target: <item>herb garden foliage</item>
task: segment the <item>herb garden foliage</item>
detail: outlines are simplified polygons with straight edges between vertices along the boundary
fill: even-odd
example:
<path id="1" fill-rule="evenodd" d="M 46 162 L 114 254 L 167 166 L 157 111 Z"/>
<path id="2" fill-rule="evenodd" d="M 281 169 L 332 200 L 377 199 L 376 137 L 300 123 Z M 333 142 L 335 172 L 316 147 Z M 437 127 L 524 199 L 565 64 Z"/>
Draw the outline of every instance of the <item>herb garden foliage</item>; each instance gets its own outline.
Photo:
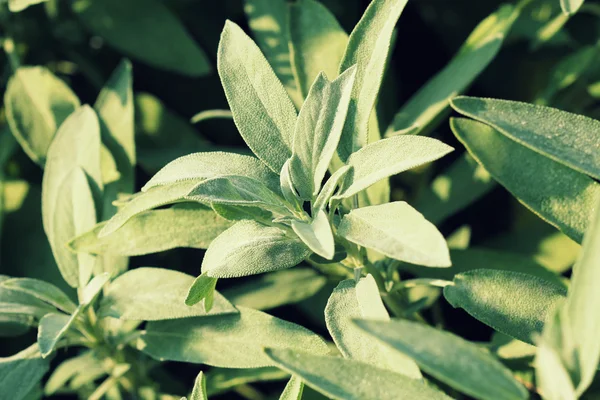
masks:
<path id="1" fill-rule="evenodd" d="M 591 1 L 526 0 L 503 5 L 477 25 L 452 59 L 392 115 L 385 102 L 394 102 L 389 83 L 396 63 L 392 50 L 402 38 L 396 26 L 408 0 L 372 0 L 349 35 L 325 5 L 313 0 L 246 0 L 244 8 L 252 37 L 232 20 L 224 23 L 215 57 L 202 50 L 180 20 L 177 6 L 158 0 L 48 2 L 17 13 L 40 1 L 9 0 L 2 14 L 8 80 L 4 97 L 4 128 L 0 133 L 0 216 L 3 255 L 0 279 L 0 334 L 6 338 L 0 350 L 11 355 L 0 359 L 0 399 L 30 399 L 68 394 L 90 399 L 204 399 L 210 398 L 351 399 L 573 399 L 598 397 L 595 378 L 600 358 L 600 292 L 600 123 L 597 119 L 599 45 L 581 45 L 568 31 L 570 18 L 597 22 L 599 5 Z M 193 119 L 203 124 L 222 122 L 236 128 L 248 149 L 202 139 L 189 124 L 149 93 L 133 93 L 131 62 L 123 60 L 105 82 L 102 70 L 78 53 L 76 39 L 64 46 L 75 63 L 26 66 L 23 60 L 43 60 L 28 52 L 29 39 L 14 27 L 36 20 L 44 9 L 58 39 L 71 30 L 107 42 L 109 54 L 129 56 L 141 70 L 160 69 L 192 78 L 217 73 L 230 110 L 207 109 Z M 459 95 L 476 81 L 487 94 L 499 88 L 481 73 L 503 60 L 497 54 L 512 41 L 529 42 L 533 48 L 580 46 L 559 61 L 529 103 Z M 91 84 L 80 98 L 55 72 L 65 73 L 73 64 Z M 482 211 L 510 219 L 508 227 L 478 227 Z M 136 193 L 136 172 L 151 175 Z M 207 250 L 188 254 L 175 251 L 148 256 L 182 247 Z M 419 59 L 402 53 L 400 63 L 418 63 Z M 446 116 L 454 110 L 449 126 L 457 141 L 447 133 Z M 347 2 L 326 1 L 339 12 Z M 443 169 L 431 165 L 441 158 Z M 183 379 L 174 379 L 173 367 Z"/>

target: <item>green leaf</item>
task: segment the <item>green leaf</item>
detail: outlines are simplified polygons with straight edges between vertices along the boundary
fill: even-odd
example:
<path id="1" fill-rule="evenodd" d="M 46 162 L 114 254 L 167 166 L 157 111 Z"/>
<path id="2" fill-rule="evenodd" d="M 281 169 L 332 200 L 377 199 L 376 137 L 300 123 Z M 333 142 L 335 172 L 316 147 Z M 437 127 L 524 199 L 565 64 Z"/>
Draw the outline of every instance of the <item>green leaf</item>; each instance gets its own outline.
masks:
<path id="1" fill-rule="evenodd" d="M 426 133 L 443 117 L 449 106 L 450 99 L 467 89 L 468 87 L 492 61 L 498 53 L 508 32 L 519 15 L 519 10 L 510 5 L 503 5 L 495 12 L 482 21 L 469 36 L 459 51 L 447 65 L 424 85 L 398 112 L 388 130 L 387 135 L 394 135 L 398 131 L 414 126 L 418 128 L 410 134 Z"/>
<path id="2" fill-rule="evenodd" d="M 218 177 L 206 180 L 200 183 L 191 190 L 185 197 L 188 200 L 204 203 L 212 203 L 226 205 L 254 207 L 263 208 L 267 210 L 284 214 L 288 212 L 284 199 L 278 194 L 272 191 L 259 180 L 245 176 L 237 175 L 230 175 L 228 176 Z"/>
<path id="3" fill-rule="evenodd" d="M 48 0 L 8 0 L 8 4 L 10 12 L 19 12 L 27 8 L 31 5 L 33 5 L 41 3 L 46 1 Z"/>
<path id="4" fill-rule="evenodd" d="M 329 219 L 326 213 L 321 210 L 310 223 L 296 220 L 292 221 L 291 225 L 294 231 L 303 242 L 315 253 L 329 260 L 333 259 L 335 252 L 335 242 Z"/>
<path id="5" fill-rule="evenodd" d="M 562 363 L 559 355 L 553 347 L 542 341 L 538 347 L 535 361 L 536 371 L 536 378 L 538 387 L 542 390 L 545 396 L 544 398 L 550 400 L 575 400 L 578 398 L 574 387 L 568 372 Z"/>
<path id="6" fill-rule="evenodd" d="M 368 275 L 357 282 L 353 279 L 344 280 L 335 288 L 328 301 L 325 310 L 325 317 L 327 328 L 337 347 L 344 357 L 367 363 L 380 368 L 384 368 L 414 379 L 420 379 L 422 376 L 417 365 L 410 358 L 398 353 L 391 353 L 382 344 L 375 341 L 352 323 L 352 318 L 365 318 L 389 321 L 389 316 L 381 299 L 377 285 L 372 275 Z"/>
<path id="7" fill-rule="evenodd" d="M 102 274 L 95 276 L 84 288 L 80 297 L 80 306 L 84 308 L 90 305 L 94 301 L 101 291 L 106 283 L 108 283 L 111 277 L 109 273 L 102 273 Z"/>
<path id="8" fill-rule="evenodd" d="M 40 321 L 38 331 L 37 341 L 41 355 L 45 358 L 53 351 L 58 342 L 67 332 L 73 324 L 79 314 L 79 308 L 72 315 L 58 314 L 53 313 L 45 315 Z"/>
<path id="9" fill-rule="evenodd" d="M 375 142 L 361 149 L 349 157 L 347 164 L 353 168 L 353 173 L 347 176 L 344 191 L 335 197 L 347 198 L 356 194 L 383 179 L 438 159 L 454 150 L 453 148 L 435 139 L 415 136 L 396 136 Z"/>
<path id="10" fill-rule="evenodd" d="M 284 197 L 287 202 L 291 205 L 294 210 L 299 211 L 303 211 L 302 202 L 292 181 L 292 176 L 290 170 L 291 158 L 285 162 L 280 173 L 280 190 Z"/>
<path id="11" fill-rule="evenodd" d="M 45 162 L 48 149 L 53 138 L 58 128 L 66 118 L 78 108 L 80 104 L 78 98 L 64 82 L 56 77 L 47 69 L 43 67 L 20 67 L 9 80 L 4 97 L 4 102 L 6 109 L 6 119 L 14 136 L 28 156 L 35 162 L 43 166 Z"/>
<path id="12" fill-rule="evenodd" d="M 304 386 L 302 379 L 297 376 L 293 375 L 292 376 L 286 385 L 283 392 L 279 398 L 279 400 L 301 400 L 303 392 Z"/>
<path id="13" fill-rule="evenodd" d="M 332 398 L 342 400 L 382 400 L 415 399 L 448 400 L 451 398 L 438 390 L 426 385 L 423 381 L 409 378 L 403 375 L 365 363 L 353 360 L 336 357 L 315 355 L 289 349 L 282 349 L 266 348 L 265 353 L 276 365 L 292 374 L 301 378 L 305 384 Z"/>
<path id="14" fill-rule="evenodd" d="M 161 0 L 132 0 L 125 3 L 115 0 L 104 0 L 100 2 L 88 0 L 77 0 L 72 3 L 73 11 L 90 31 L 106 40 L 106 42 L 116 49 L 151 66 L 175 72 L 194 77 L 208 74 L 212 69 L 207 57 L 178 19 Z M 144 18 L 139 18 L 139 10 L 144 10 Z"/>
<path id="15" fill-rule="evenodd" d="M 445 220 L 479 199 L 491 191 L 497 185 L 488 172 L 471 157 L 467 151 L 461 157 L 456 160 L 433 180 L 428 188 L 423 191 L 414 203 L 415 208 L 419 210 L 428 220 L 435 224 L 439 224 Z"/>
<path id="16" fill-rule="evenodd" d="M 49 368 L 49 361 L 41 357 L 37 343 L 35 343 L 24 350 L 10 357 L 0 358 L 0 393 L 8 395 L 5 399 L 16 400 L 20 400 L 25 398 L 34 386 L 40 382 Z"/>
<path id="17" fill-rule="evenodd" d="M 159 359 L 205 364 L 213 366 L 231 368 L 252 368 L 270 366 L 274 364 L 263 352 L 263 347 L 287 347 L 320 354 L 327 353 L 328 348 L 321 338 L 303 327 L 271 316 L 256 310 L 239 307 L 239 314 L 232 314 L 151 322 L 147 325 L 146 332 L 142 338 L 144 346 L 142 351 L 154 358 Z"/>
<path id="18" fill-rule="evenodd" d="M 283 86 L 254 42 L 234 22 L 226 21 L 219 45 L 217 64 L 220 78 L 237 127 L 245 141 L 253 152 L 275 172 L 279 173 L 284 163 L 291 155 L 292 140 L 296 118 L 296 110 Z"/>
<path id="19" fill-rule="evenodd" d="M 402 320 L 392 320 L 387 322 L 363 320 L 358 320 L 356 325 L 392 348 L 401 352 L 414 359 L 423 371 L 462 392 L 476 398 L 485 400 L 516 399 L 528 399 L 528 391 L 514 379 L 510 371 L 492 356 L 473 344 L 455 335 L 418 323 Z"/>
<path id="20" fill-rule="evenodd" d="M 253 221 L 242 221 L 237 223 L 217 237 L 211 244 L 205 255 L 202 264 L 202 271 L 211 277 L 220 278 L 229 278 L 245 276 L 289 268 L 295 266 L 310 254 L 310 250 L 296 237 L 289 235 L 284 231 L 276 227 L 269 227 Z"/>
<path id="21" fill-rule="evenodd" d="M 423 218 L 421 214 L 405 202 L 395 202 L 376 206 L 372 206 L 356 209 L 344 216 L 338 228 L 337 234 L 354 243 L 379 252 L 395 259 L 429 267 L 447 267 L 451 265 L 448 248 L 445 240 L 435 226 Z"/>
<path id="22" fill-rule="evenodd" d="M 52 395 L 67 385 L 69 381 L 73 379 L 82 371 L 93 369 L 98 366 L 99 362 L 90 350 L 77 356 L 62 361 L 53 371 L 47 381 L 44 388 L 44 394 L 48 396 Z"/>
<path id="23" fill-rule="evenodd" d="M 286 0 L 244 0 L 244 10 L 247 16 L 249 26 L 252 31 L 257 42 L 269 63 L 273 68 L 275 73 L 286 89 L 290 97 L 298 108 L 302 105 L 303 97 L 298 89 L 292 69 L 289 42 L 290 42 L 289 19 L 289 5 Z"/>
<path id="24" fill-rule="evenodd" d="M 49 283 L 35 279 L 29 278 L 14 278 L 1 281 L 0 288 L 5 288 L 9 290 L 26 294 L 34 297 L 59 309 L 67 313 L 73 313 L 77 307 L 67 295 L 55 286 Z"/>
<path id="25" fill-rule="evenodd" d="M 199 183 L 199 180 L 187 180 L 167 185 L 154 187 L 144 192 L 139 193 L 133 196 L 119 211 L 116 215 L 111 218 L 97 235 L 101 238 L 111 234 L 119 229 L 128 221 L 135 216 L 145 211 L 158 207 L 173 203 L 184 201 L 185 196 Z"/>
<path id="26" fill-rule="evenodd" d="M 235 308 L 221 295 L 217 293 L 214 306 L 210 314 L 206 313 L 201 305 L 190 307 L 184 303 L 190 286 L 195 281 L 192 276 L 176 271 L 159 268 L 142 267 L 134 269 L 123 274 L 113 281 L 108 288 L 101 302 L 101 314 L 127 320 L 142 320 L 149 321 L 211 315 L 236 312 Z"/>
<path id="27" fill-rule="evenodd" d="M 346 118 L 348 107 L 356 73 L 355 65 L 343 73 L 335 80 L 330 83 L 323 73 L 317 77 L 299 114 L 294 135 L 293 153 L 291 161 L 291 169 L 292 179 L 302 199 L 312 200 L 319 192 L 321 185 L 338 145 Z"/>
<path id="28" fill-rule="evenodd" d="M 325 286 L 327 279 L 312 269 L 302 268 L 295 268 L 261 275 L 250 281 L 241 283 L 231 288 L 226 288 L 222 293 L 232 304 L 260 310 L 266 310 L 278 307 L 283 305 L 296 303 L 311 297 Z"/>
<path id="29" fill-rule="evenodd" d="M 232 223 L 220 217 L 212 209 L 199 205 L 182 203 L 167 209 L 146 211 L 136 215 L 129 220 L 118 230 L 107 236 L 99 237 L 100 232 L 106 224 L 105 222 L 96 225 L 93 229 L 69 242 L 69 246 L 76 252 L 85 252 L 98 255 L 103 254 L 109 254 L 127 256 L 134 256 L 155 253 L 179 247 L 208 248 L 212 240 L 232 225 Z"/>
<path id="30" fill-rule="evenodd" d="M 201 370 L 195 380 L 194 386 L 189 400 L 208 400 L 206 386 L 206 379 L 204 374 Z"/>
<path id="31" fill-rule="evenodd" d="M 289 374 L 275 367 L 268 367 L 247 369 L 219 368 L 212 367 L 207 374 L 206 381 L 207 392 L 208 396 L 216 395 L 230 390 L 239 385 L 256 382 L 284 380 L 288 378 Z"/>
<path id="32" fill-rule="evenodd" d="M 218 279 L 209 277 L 204 274 L 197 277 L 189 288 L 185 300 L 185 305 L 192 306 L 204 300 L 204 310 L 208 313 L 214 302 L 214 295 Z"/>
<path id="33" fill-rule="evenodd" d="M 17 290 L 9 289 L 2 284 L 9 280 L 15 280 L 0 274 L 0 313 L 0 336 L 6 337 L 21 334 L 27 331 L 30 326 L 36 326 L 39 320 L 48 313 L 56 312 L 56 309 L 48 304 L 29 293 Z"/>
<path id="34" fill-rule="evenodd" d="M 590 178 L 533 151 L 509 139 L 489 126 L 479 122 L 460 118 L 451 120 L 451 127 L 454 133 L 467 148 L 473 157 L 500 183 L 532 211 L 551 224 L 557 227 L 574 240 L 580 242 L 588 222 L 589 213 L 595 206 L 594 200 L 600 193 L 600 185 Z"/>
<path id="35" fill-rule="evenodd" d="M 260 160 L 255 157 L 231 153 L 219 152 L 205 152 L 192 154 L 182 157 L 173 161 L 160 170 L 142 189 L 142 191 L 147 191 L 153 187 L 171 184 L 188 180 L 194 180 L 209 179 L 222 176 L 231 175 L 240 175 L 249 177 L 260 181 L 276 193 L 279 189 L 279 177 L 266 167 Z"/>
<path id="36" fill-rule="evenodd" d="M 321 211 L 325 211 L 336 189 L 340 187 L 344 181 L 343 180 L 346 176 L 351 171 L 352 167 L 348 166 L 343 166 L 330 176 L 321 190 L 316 199 L 312 204 L 312 213 L 313 215 L 317 214 Z"/>
<path id="37" fill-rule="evenodd" d="M 475 318 L 498 331 L 527 343 L 533 344 L 537 334 L 541 334 L 545 322 L 549 314 L 566 295 L 565 288 L 528 274 L 515 272 L 487 270 L 473 270 L 455 276 L 453 284 L 445 287 L 443 292 L 447 301 L 455 308 L 462 308 Z"/>
<path id="38" fill-rule="evenodd" d="M 459 97 L 452 100 L 452 105 L 456 111 L 486 124 L 520 144 L 525 146 L 555 161 L 600 180 L 600 155 L 595 149 L 600 131 L 600 122 L 590 118 L 548 107 L 512 101 L 465 97 Z"/>
<path id="39" fill-rule="evenodd" d="M 340 63 L 344 54 L 348 41 L 348 36 L 330 11 L 318 1 L 310 0 L 301 0 L 290 5 L 290 19 L 289 23 L 290 35 L 290 45 L 292 49 L 292 66 L 301 92 L 305 98 L 308 94 L 310 86 L 322 70 L 328 78 L 333 79 L 337 77 Z"/>
<path id="40" fill-rule="evenodd" d="M 575 14 L 583 4 L 585 0 L 560 0 L 561 7 L 563 11 L 563 13 L 570 15 Z"/>
<path id="41" fill-rule="evenodd" d="M 383 77 L 394 27 L 408 0 L 374 0 L 370 4 L 361 19 L 352 32 L 343 58 L 339 68 L 340 73 L 357 64 L 356 79 L 354 85 L 348 115 L 338 149 L 339 157 L 344 161 L 352 154 L 367 144 L 369 119 L 374 107 Z"/>

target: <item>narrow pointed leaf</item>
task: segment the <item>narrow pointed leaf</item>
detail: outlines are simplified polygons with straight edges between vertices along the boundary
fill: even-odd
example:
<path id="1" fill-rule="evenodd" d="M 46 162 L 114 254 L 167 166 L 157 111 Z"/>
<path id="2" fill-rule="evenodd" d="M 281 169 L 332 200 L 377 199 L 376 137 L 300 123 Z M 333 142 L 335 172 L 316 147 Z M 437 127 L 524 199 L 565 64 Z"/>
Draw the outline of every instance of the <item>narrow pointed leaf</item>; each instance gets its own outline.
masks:
<path id="1" fill-rule="evenodd" d="M 158 359 L 207 364 L 212 366 L 232 368 L 252 368 L 270 366 L 274 364 L 263 352 L 263 347 L 284 347 L 306 351 L 322 355 L 328 351 L 326 344 L 319 336 L 300 326 L 255 310 L 239 307 L 239 314 L 232 314 L 151 322 L 147 325 L 146 332 L 142 338 L 144 344 L 143 351 L 154 358 Z"/>
<path id="2" fill-rule="evenodd" d="M 206 379 L 204 373 L 201 371 L 196 378 L 192 392 L 189 400 L 208 400 L 206 386 Z"/>
<path id="3" fill-rule="evenodd" d="M 56 77 L 47 69 L 43 67 L 20 67 L 11 78 L 8 83 L 4 97 L 4 102 L 6 109 L 6 118 L 11 131 L 27 155 L 35 162 L 43 166 L 45 162 L 48 149 L 53 138 L 58 128 L 67 117 L 79 107 L 79 99 L 64 82 Z"/>
<path id="4" fill-rule="evenodd" d="M 276 365 L 288 372 L 299 377 L 309 386 L 331 398 L 342 400 L 382 400 L 415 399 L 450 400 L 445 394 L 427 385 L 420 380 L 409 378 L 403 375 L 365 363 L 346 358 L 316 355 L 290 349 L 284 349 L 266 348 L 265 353 Z"/>
<path id="5" fill-rule="evenodd" d="M 292 176 L 290 170 L 290 164 L 292 159 L 290 157 L 286 162 L 282 168 L 280 175 L 280 189 L 286 201 L 295 209 L 302 212 L 302 201 L 299 197 L 295 187 L 292 180 Z"/>
<path id="6" fill-rule="evenodd" d="M 97 297 L 100 293 L 104 286 L 109 282 L 110 278 L 110 273 L 103 273 L 96 276 L 84 287 L 80 300 L 80 306 L 85 307 L 89 306 Z"/>
<path id="7" fill-rule="evenodd" d="M 328 206 L 333 195 L 336 190 L 341 187 L 347 174 L 351 172 L 352 167 L 348 166 L 343 166 L 333 173 L 323 186 L 323 187 L 312 205 L 312 209 L 313 215 L 325 210 Z"/>
<path id="8" fill-rule="evenodd" d="M 356 194 L 383 179 L 438 159 L 451 152 L 453 148 L 435 139 L 416 136 L 397 136 L 375 142 L 363 148 L 349 157 L 347 164 L 353 168 L 353 173 L 346 178 L 345 188 L 341 194 L 335 197 L 347 198 Z"/>
<path id="9" fill-rule="evenodd" d="M 235 123 L 242 136 L 252 151 L 276 173 L 280 171 L 286 160 L 290 157 L 294 127 L 296 119 L 296 110 L 287 93 L 265 58 L 256 45 L 234 22 L 227 21 L 220 40 L 217 60 L 219 75 L 234 118 Z"/>
<path id="10" fill-rule="evenodd" d="M 448 248 L 445 240 L 435 226 L 423 218 L 420 213 L 404 202 L 394 202 L 382 205 L 366 207 L 353 210 L 348 214 L 344 216 L 338 228 L 338 234 L 348 240 L 359 245 L 375 250 L 392 258 L 420 265 L 434 267 L 447 267 L 451 265 Z"/>
<path id="11" fill-rule="evenodd" d="M 457 275 L 454 279 L 453 285 L 445 286 L 443 293 L 447 301 L 455 308 L 462 308 L 478 320 L 507 335 L 530 344 L 534 344 L 535 336 L 541 334 L 544 324 L 550 313 L 566 295 L 565 288 L 543 280 L 535 276 L 517 272 L 484 270 L 475 270 Z"/>
<path id="12" fill-rule="evenodd" d="M 283 392 L 279 398 L 279 400 L 301 400 L 304 386 L 302 379 L 297 376 L 293 375 L 288 382 Z"/>
<path id="13" fill-rule="evenodd" d="M 296 220 L 292 220 L 292 227 L 294 231 L 303 242 L 315 253 L 331 261 L 335 253 L 335 242 L 329 219 L 324 211 L 320 211 L 310 223 Z"/>
<path id="14" fill-rule="evenodd" d="M 351 154 L 367 144 L 369 119 L 374 107 L 381 84 L 388 55 L 394 27 L 408 0 L 373 0 L 359 22 L 351 33 L 347 47 L 339 69 L 340 72 L 345 71 L 353 65 L 357 65 L 356 79 L 352 93 L 352 97 L 338 152 L 344 162 Z"/>
<path id="15" fill-rule="evenodd" d="M 590 118 L 548 107 L 513 101 L 466 97 L 459 97 L 452 100 L 452 104 L 455 110 L 467 116 L 491 126 L 497 131 L 532 150 L 568 167 L 600 180 L 600 154 L 597 150 L 597 144 L 600 137 L 600 122 Z"/>
<path id="16" fill-rule="evenodd" d="M 521 202 L 539 216 L 562 231 L 574 240 L 580 243 L 589 220 L 589 216 L 595 205 L 595 198 L 600 195 L 600 185 L 589 177 L 539 154 L 509 139 L 491 127 L 482 123 L 461 118 L 451 120 L 451 127 L 454 133 L 467 148 L 470 153 L 496 180 L 510 191 Z"/>
<path id="17" fill-rule="evenodd" d="M 423 371 L 464 393 L 479 399 L 488 400 L 513 399 L 528 399 L 528 391 L 514 379 L 510 371 L 491 355 L 476 345 L 468 342 L 457 336 L 422 324 L 403 320 L 393 320 L 386 322 L 363 320 L 357 320 L 358 326 L 382 342 L 414 359 Z"/>
<path id="18" fill-rule="evenodd" d="M 337 148 L 342 132 L 347 113 L 356 72 L 356 67 L 352 67 L 331 83 L 324 75 L 319 75 L 313 84 L 310 92 L 300 111 L 296 125 L 294 137 L 293 153 L 291 161 L 291 172 L 293 181 L 303 199 L 312 199 L 318 194 L 322 182 Z"/>
<path id="19" fill-rule="evenodd" d="M 380 368 L 384 368 L 414 379 L 420 379 L 422 376 L 417 365 L 410 358 L 398 353 L 392 353 L 383 345 L 377 342 L 353 324 L 352 319 L 359 318 L 377 319 L 387 321 L 389 316 L 381 299 L 377 285 L 371 274 L 357 281 L 353 279 L 345 280 L 338 285 L 330 296 L 325 309 L 325 319 L 327 328 L 337 347 L 344 357 L 367 363 Z"/>
<path id="20" fill-rule="evenodd" d="M 55 286 L 46 282 L 30 278 L 14 278 L 1 281 L 0 286 L 10 290 L 23 293 L 34 297 L 59 309 L 67 313 L 73 313 L 77 307 L 65 293 Z"/>
<path id="21" fill-rule="evenodd" d="M 251 275 L 294 267 L 310 254 L 310 250 L 297 238 L 287 234 L 279 228 L 266 226 L 253 221 L 241 221 L 232 226 L 213 241 L 206 253 L 202 263 L 202 272 L 211 277 L 220 278 L 229 278 Z"/>

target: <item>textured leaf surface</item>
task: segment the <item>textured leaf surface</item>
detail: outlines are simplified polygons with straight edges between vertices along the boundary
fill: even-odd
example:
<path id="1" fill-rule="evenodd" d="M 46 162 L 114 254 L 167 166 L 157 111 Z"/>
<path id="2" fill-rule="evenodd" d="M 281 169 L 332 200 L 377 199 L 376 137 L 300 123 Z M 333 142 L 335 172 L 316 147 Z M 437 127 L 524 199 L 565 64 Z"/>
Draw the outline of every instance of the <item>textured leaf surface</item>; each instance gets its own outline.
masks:
<path id="1" fill-rule="evenodd" d="M 73 313 L 77 307 L 67 295 L 54 285 L 40 280 L 29 278 L 14 278 L 1 281 L 0 286 L 11 291 L 20 292 L 32 296 L 61 310 L 67 313 Z"/>
<path id="2" fill-rule="evenodd" d="M 24 350 L 10 357 L 0 358 L 0 391 L 5 399 L 18 400 L 25 398 L 34 386 L 39 383 L 49 368 L 49 361 L 42 358 L 37 344 L 34 344 Z M 3 395 L 11 395 L 5 397 Z"/>
<path id="3" fill-rule="evenodd" d="M 443 382 L 467 394 L 480 399 L 491 400 L 508 399 L 528 399 L 528 391 L 514 379 L 510 371 L 492 356 L 474 344 L 470 343 L 455 335 L 418 323 L 402 320 L 392 320 L 387 322 L 360 320 L 356 323 L 364 330 L 391 347 L 413 358 L 423 371 L 433 376 Z"/>
<path id="4" fill-rule="evenodd" d="M 292 223 L 292 227 L 294 231 L 303 242 L 315 253 L 329 260 L 333 259 L 335 252 L 335 241 L 328 216 L 324 211 L 320 211 L 310 223 L 301 221 L 293 220 Z"/>
<path id="5" fill-rule="evenodd" d="M 53 313 L 45 315 L 40 321 L 38 329 L 38 334 L 37 341 L 42 357 L 47 357 L 54 349 L 58 342 L 67 332 L 74 322 L 78 314 L 77 310 L 73 315 L 57 314 Z"/>
<path id="6" fill-rule="evenodd" d="M 588 177 L 537 153 L 509 139 L 489 126 L 479 122 L 465 119 L 451 119 L 451 128 L 455 134 L 467 148 L 473 157 L 488 170 L 493 177 L 531 210 L 548 222 L 557 227 L 575 241 L 580 242 L 589 220 L 589 216 L 595 205 L 595 199 L 600 193 L 600 185 Z"/>
<path id="7" fill-rule="evenodd" d="M 450 398 L 438 390 L 426 385 L 420 380 L 412 379 L 397 373 L 358 361 L 336 357 L 315 355 L 289 349 L 279 349 L 265 348 L 266 355 L 277 365 L 292 374 L 299 376 L 307 385 L 332 398 L 342 400 L 383 400 L 414 399 L 449 400 Z"/>
<path id="8" fill-rule="evenodd" d="M 196 378 L 195 383 L 189 400 L 208 400 L 207 396 L 206 383 L 206 379 L 204 373 L 201 371 Z"/>
<path id="9" fill-rule="evenodd" d="M 294 375 L 290 379 L 285 387 L 283 392 L 278 400 L 301 400 L 303 392 L 304 386 L 302 379 Z"/>
<path id="10" fill-rule="evenodd" d="M 186 305 L 185 301 L 189 288 L 194 281 L 193 277 L 180 272 L 159 268 L 142 267 L 126 272 L 110 284 L 101 303 L 102 314 L 118 318 L 130 320 L 144 320 L 148 321 L 222 314 L 231 313 L 236 313 L 235 308 L 220 294 L 216 293 L 214 303 L 210 313 L 206 313 L 203 306 L 199 304 L 191 307 Z"/>
<path id="11" fill-rule="evenodd" d="M 270 366 L 274 364 L 263 352 L 263 348 L 268 347 L 300 349 L 317 354 L 327 353 L 327 346 L 320 337 L 300 326 L 255 310 L 239 307 L 239 314 L 233 314 L 153 322 L 149 323 L 145 334 L 142 338 L 144 343 L 143 351 L 153 357 L 159 359 L 207 364 L 213 366 L 232 368 L 252 368 Z"/>

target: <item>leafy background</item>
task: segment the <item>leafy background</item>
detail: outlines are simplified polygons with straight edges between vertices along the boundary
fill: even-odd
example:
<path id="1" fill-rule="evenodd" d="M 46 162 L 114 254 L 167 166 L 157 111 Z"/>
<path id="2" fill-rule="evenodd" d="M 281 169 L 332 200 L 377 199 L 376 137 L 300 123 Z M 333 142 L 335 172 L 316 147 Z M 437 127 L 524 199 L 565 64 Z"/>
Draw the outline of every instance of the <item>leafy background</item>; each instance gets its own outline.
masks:
<path id="1" fill-rule="evenodd" d="M 210 71 L 200 68 L 176 72 L 167 69 L 184 68 L 182 64 L 159 68 L 146 61 L 159 59 L 155 48 L 175 48 L 186 45 L 166 34 L 158 36 L 154 46 L 144 47 L 140 42 L 143 32 L 133 30 L 122 20 L 109 18 L 110 32 L 103 35 L 94 34 L 83 10 L 89 2 L 52 0 L 19 13 L 2 13 L 0 24 L 4 34 L 14 38 L 16 52 L 23 65 L 44 65 L 66 82 L 84 103 L 93 103 L 102 85 L 125 56 L 132 61 L 137 110 L 136 121 L 139 164 L 136 170 L 136 189 L 140 188 L 160 166 L 184 153 L 224 147 L 245 151 L 243 142 L 230 118 L 209 118 L 193 125 L 189 120 L 203 110 L 226 110 L 228 106 L 215 68 L 218 41 L 225 19 L 233 20 L 250 33 L 243 1 L 154 0 L 171 11 L 177 28 L 155 25 L 155 31 L 180 34 L 181 24 L 192 39 L 186 46 L 195 46 L 196 57 L 206 57 Z M 596 12 L 581 12 L 570 19 L 561 30 L 550 36 L 543 30 L 561 11 L 557 0 L 532 0 L 513 27 L 499 54 L 468 91 L 470 95 L 541 103 L 596 118 L 600 117 L 600 91 L 589 85 L 600 80 L 600 70 L 589 67 L 600 61 L 597 43 L 600 36 L 600 20 Z M 482 185 L 483 195 L 467 208 L 445 216 L 428 196 L 432 179 L 462 155 L 462 148 L 444 121 L 435 131 L 436 137 L 460 150 L 430 166 L 405 173 L 392 179 L 392 200 L 407 200 L 438 226 L 444 235 L 454 234 L 458 248 L 470 237 L 470 245 L 521 253 L 560 273 L 569 270 L 580 247 L 527 210 L 499 185 Z M 378 116 L 382 127 L 388 126 L 400 106 L 435 74 L 446 65 L 475 26 L 503 3 L 495 0 L 414 0 L 409 2 L 399 22 L 391 59 L 378 105 Z M 7 129 L 4 112 L 1 116 L 0 161 L 6 155 L 4 199 L 6 207 L 2 229 L 0 253 L 0 274 L 36 277 L 68 290 L 57 269 L 42 227 L 40 211 L 42 171 L 15 144 Z M 426 318 L 469 340 L 489 341 L 492 330 L 442 300 L 423 314 Z M 275 316 L 298 323 L 320 334 L 326 334 L 322 311 L 334 284 L 329 282 L 313 297 L 296 305 L 277 307 L 269 312 Z M 157 254 L 131 258 L 131 265 L 164 267 L 198 275 L 203 250 L 177 249 Z M 323 4 L 333 13 L 348 33 L 367 7 L 369 0 L 322 0 Z M 186 364 L 168 363 L 160 370 L 168 392 L 184 392 L 198 373 L 198 368 Z M 26 335 L 0 341 L 0 356 L 13 354 L 35 340 L 35 330 Z M 577 63 L 564 73 L 565 61 L 588 46 L 591 50 L 591 63 Z M 11 60 L 3 53 L 0 62 L 4 67 L 0 83 L 4 88 L 11 73 Z M 149 7 L 144 0 L 129 0 L 122 5 L 135 12 Z M 245 280 L 223 281 L 219 287 L 225 295 L 241 284 Z M 258 390 L 276 393 L 283 384 L 258 384 Z M 128 42 L 146 53 L 141 57 L 124 48 Z M 565 75 L 577 78 L 565 86 Z M 161 103 L 167 111 L 159 112 L 155 106 Z M 190 47 L 184 47 L 181 51 L 190 55 Z M 589 0 L 590 9 L 600 4 Z M 61 355 L 52 362 L 56 364 L 65 356 Z M 465 193 L 471 193 L 474 188 L 464 188 Z"/>

